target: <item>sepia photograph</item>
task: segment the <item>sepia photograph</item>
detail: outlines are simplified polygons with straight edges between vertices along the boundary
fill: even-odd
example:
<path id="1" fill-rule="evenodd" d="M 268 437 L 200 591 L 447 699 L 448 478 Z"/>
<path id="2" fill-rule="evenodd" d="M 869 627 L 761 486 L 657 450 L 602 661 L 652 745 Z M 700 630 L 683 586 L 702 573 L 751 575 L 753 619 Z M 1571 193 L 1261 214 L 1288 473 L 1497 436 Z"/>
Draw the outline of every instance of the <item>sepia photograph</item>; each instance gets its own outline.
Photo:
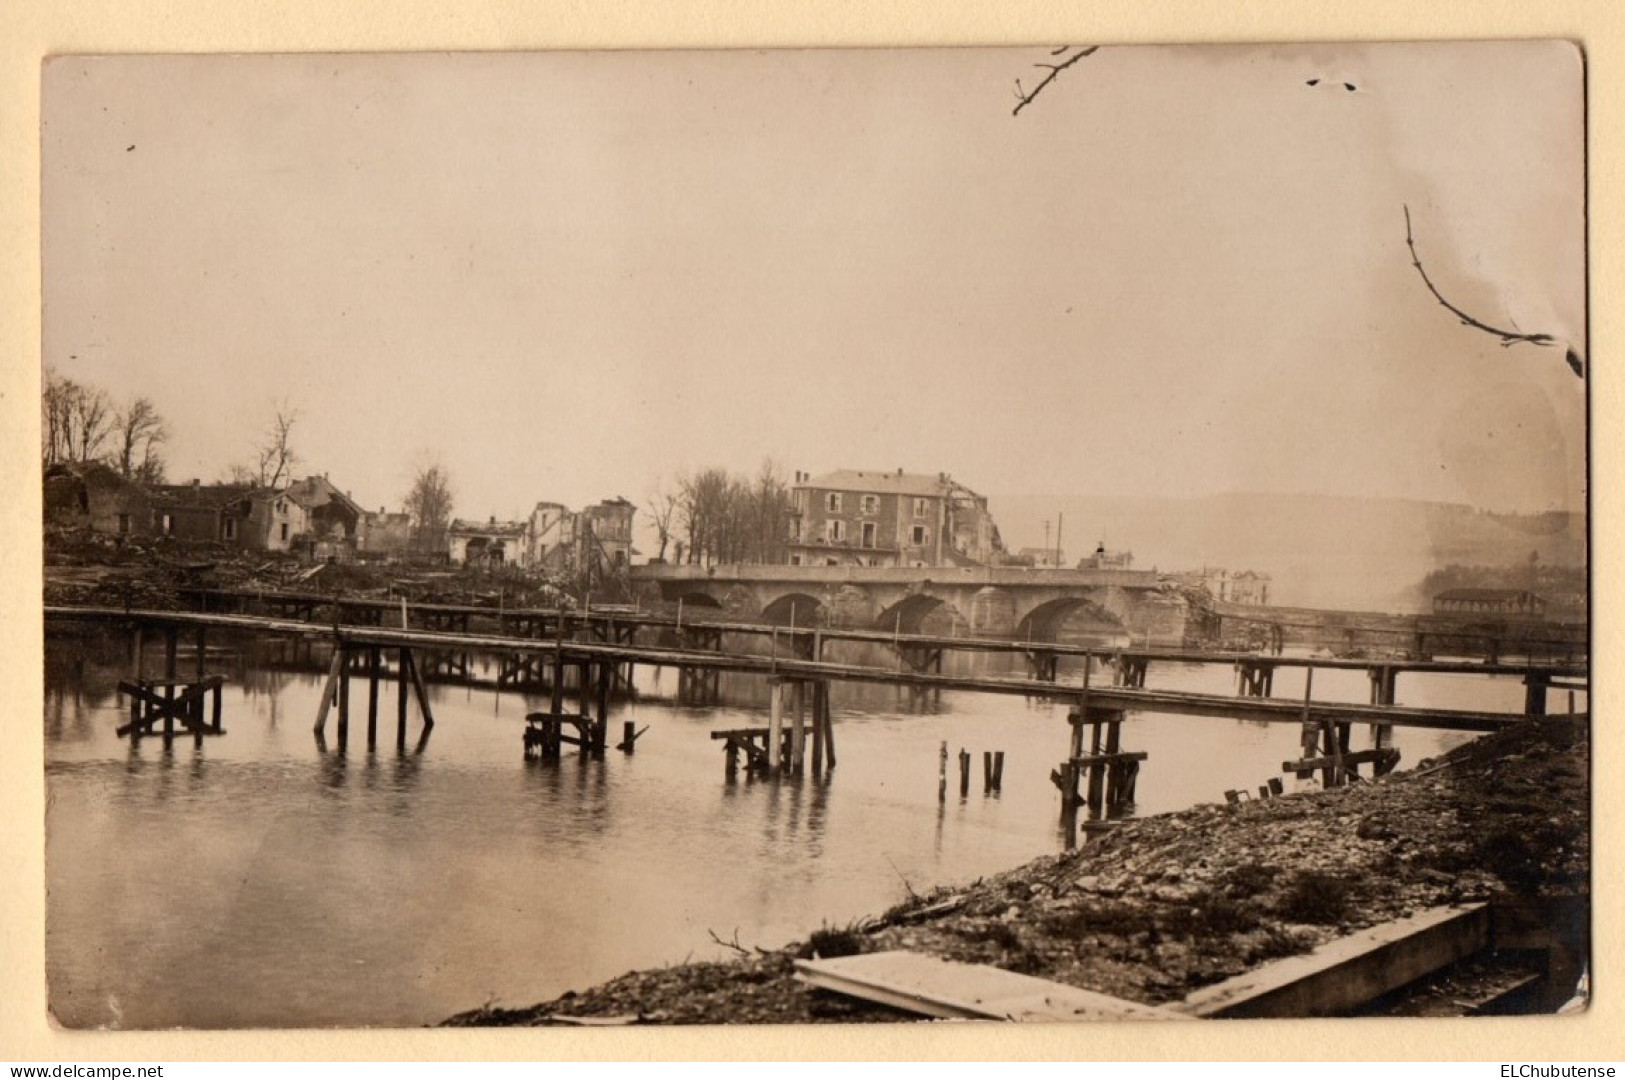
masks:
<path id="1" fill-rule="evenodd" d="M 43 553 L 45 977 L 50 1023 L 75 1031 L 1081 1022 L 1584 1014 L 1593 982 L 1586 53 L 1571 40 L 511 52 L 53 55 L 40 71 L 40 478 Z"/>

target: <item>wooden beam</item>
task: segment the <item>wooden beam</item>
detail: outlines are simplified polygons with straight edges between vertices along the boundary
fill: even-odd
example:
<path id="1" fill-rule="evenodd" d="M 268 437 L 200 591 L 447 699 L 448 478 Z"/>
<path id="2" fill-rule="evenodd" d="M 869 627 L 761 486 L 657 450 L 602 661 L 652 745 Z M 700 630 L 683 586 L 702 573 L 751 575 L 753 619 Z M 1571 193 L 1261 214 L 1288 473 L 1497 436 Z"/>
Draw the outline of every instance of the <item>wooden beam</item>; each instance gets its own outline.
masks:
<path id="1" fill-rule="evenodd" d="M 827 959 L 795 961 L 797 979 L 815 987 L 937 1018 L 1028 1021 L 1106 1021 L 1191 1019 L 1188 1015 L 1166 1008 L 1146 1005 L 986 965 L 960 963 L 912 952 L 898 950 Z"/>
<path id="2" fill-rule="evenodd" d="M 1490 908 L 1483 903 L 1456 908 L 1435 908 L 1328 943 L 1304 956 L 1289 957 L 1192 993 L 1177 1008 L 1188 1015 L 1204 1018 L 1341 1016 L 1384 994 L 1487 947 L 1490 941 Z"/>

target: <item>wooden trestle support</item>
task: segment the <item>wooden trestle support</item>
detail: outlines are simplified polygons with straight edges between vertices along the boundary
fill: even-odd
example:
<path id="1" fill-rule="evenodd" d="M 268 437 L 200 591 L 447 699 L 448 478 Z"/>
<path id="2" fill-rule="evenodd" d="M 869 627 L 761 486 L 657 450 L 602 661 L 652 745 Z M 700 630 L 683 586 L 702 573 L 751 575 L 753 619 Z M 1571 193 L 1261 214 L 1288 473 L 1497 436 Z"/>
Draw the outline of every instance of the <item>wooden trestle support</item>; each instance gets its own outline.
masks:
<path id="1" fill-rule="evenodd" d="M 561 651 L 553 656 L 549 683 L 551 698 L 549 710 L 527 713 L 523 742 L 525 759 L 559 760 L 564 745 L 577 746 L 585 756 L 601 757 L 608 748 L 609 700 L 625 665 L 617 662 L 583 660 L 567 663 Z M 623 723 L 622 741 L 615 747 L 627 754 L 634 753 L 636 740 L 648 729 L 637 730 L 633 721 Z M 565 694 L 569 667 L 575 668 L 576 709 L 566 710 Z"/>
<path id="2" fill-rule="evenodd" d="M 1085 654 L 1082 699 L 1069 711 L 1070 739 L 1069 756 L 1049 777 L 1061 791 L 1061 823 L 1069 846 L 1077 834 L 1077 810 L 1087 806 L 1090 821 L 1119 815 L 1134 799 L 1140 763 L 1148 759 L 1147 752 L 1122 750 L 1121 727 L 1126 715 L 1123 709 L 1091 707 L 1087 699 L 1094 657 Z M 1144 686 L 1146 662 L 1141 658 L 1119 657 L 1115 679 L 1118 685 Z M 1086 752 L 1084 727 L 1090 728 Z M 1080 783 L 1086 782 L 1086 788 L 1080 793 Z"/>
<path id="3" fill-rule="evenodd" d="M 115 730 L 119 737 L 129 736 L 133 744 L 144 737 L 161 735 L 167 748 L 178 733 L 192 737 L 196 745 L 201 746 L 204 737 L 225 734 L 222 724 L 224 675 L 206 675 L 206 628 L 197 627 L 195 641 L 195 675 L 189 679 L 178 676 L 178 647 L 179 627 L 164 626 L 164 672 L 162 678 L 150 679 L 145 676 L 143 630 L 137 623 L 132 644 L 134 678 L 117 682 L 117 690 L 129 698 L 130 721 Z"/>
<path id="4" fill-rule="evenodd" d="M 383 667 L 383 647 L 348 643 L 341 638 L 334 647 L 313 730 L 319 748 L 326 751 L 326 725 L 329 713 L 337 706 L 337 750 L 342 753 L 348 749 L 350 710 L 350 682 L 353 673 L 365 678 L 367 690 L 366 738 L 368 752 L 377 750 L 380 684 L 389 677 Z M 404 753 L 407 745 L 409 696 L 416 696 L 422 723 L 416 749 L 419 753 L 425 748 L 434 725 L 432 709 L 418 662 L 411 648 L 401 647 L 396 650 L 396 748 Z"/>
<path id="5" fill-rule="evenodd" d="M 779 777 L 786 775 L 800 776 L 806 772 L 810 752 L 811 771 L 815 779 L 834 769 L 836 762 L 828 680 L 822 679 L 775 678 L 770 682 L 769 723 L 767 727 L 712 731 L 711 739 L 725 742 L 725 768 L 728 781 L 737 779 L 742 757 L 747 776 Z"/>

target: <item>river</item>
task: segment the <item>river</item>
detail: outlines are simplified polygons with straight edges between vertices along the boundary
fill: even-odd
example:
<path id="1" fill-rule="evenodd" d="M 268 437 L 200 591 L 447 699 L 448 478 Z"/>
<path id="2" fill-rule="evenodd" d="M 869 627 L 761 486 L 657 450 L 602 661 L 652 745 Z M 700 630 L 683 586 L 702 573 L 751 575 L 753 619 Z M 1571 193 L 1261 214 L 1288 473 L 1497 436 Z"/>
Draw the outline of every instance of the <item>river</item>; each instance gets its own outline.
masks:
<path id="1" fill-rule="evenodd" d="M 725 782 L 723 755 L 710 730 L 766 724 L 766 683 L 747 676 L 724 681 L 724 705 L 699 709 L 675 705 L 676 671 L 638 670 L 640 700 L 614 702 L 611 735 L 628 719 L 647 729 L 632 754 L 544 763 L 522 760 L 522 717 L 546 699 L 476 686 L 430 685 L 436 725 L 421 753 L 393 749 L 394 689 L 383 690 L 381 750 L 369 754 L 353 719 L 349 753 L 319 749 L 311 733 L 323 676 L 267 663 L 264 643 L 244 638 L 210 654 L 207 669 L 227 675 L 223 737 L 131 744 L 114 733 L 128 715 L 114 684 L 131 673 L 130 643 L 108 634 L 50 635 L 46 646 L 47 970 L 53 1014 L 69 1028 L 418 1026 L 488 1002 L 525 1005 L 635 969 L 732 955 L 720 941 L 773 947 L 887 908 L 915 892 L 999 872 L 1062 848 L 1058 794 L 1047 778 L 1068 745 L 1064 703 L 946 691 L 933 701 L 887 686 L 835 686 L 831 697 L 839 766 L 825 779 Z M 1124 725 L 1124 748 L 1147 751 L 1133 812 L 1148 815 L 1221 800 L 1227 788 L 1258 788 L 1297 753 L 1297 727 L 1144 713 Z M 1399 679 L 1399 704 L 1517 711 L 1523 702 L 1518 679 L 1410 674 Z M 1152 664 L 1147 686 L 1233 693 L 1230 668 Z M 972 793 L 961 799 L 955 770 L 946 802 L 937 801 L 942 743 L 973 753 Z M 1316 671 L 1315 698 L 1367 701 L 1363 671 Z M 1398 729 L 1405 768 L 1460 742 L 1465 736 Z M 981 752 L 1006 753 L 1002 793 L 982 792 Z M 1277 697 L 1302 697 L 1303 672 L 1285 668 L 1275 676 Z M 1006 657 L 958 660 L 997 671 Z M 494 678 L 495 664 L 475 657 L 473 671 Z"/>

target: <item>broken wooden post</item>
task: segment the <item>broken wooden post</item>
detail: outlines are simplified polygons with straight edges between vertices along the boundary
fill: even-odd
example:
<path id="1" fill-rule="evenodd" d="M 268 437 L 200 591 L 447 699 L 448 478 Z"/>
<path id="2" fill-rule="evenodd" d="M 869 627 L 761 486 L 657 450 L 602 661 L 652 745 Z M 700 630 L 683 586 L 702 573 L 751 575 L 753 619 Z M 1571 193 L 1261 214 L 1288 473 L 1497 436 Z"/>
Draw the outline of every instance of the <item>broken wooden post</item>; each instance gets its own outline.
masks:
<path id="1" fill-rule="evenodd" d="M 971 754 L 962 747 L 958 754 L 959 770 L 959 792 L 962 799 L 968 797 Z"/>
<path id="2" fill-rule="evenodd" d="M 945 802 L 947 785 L 948 742 L 944 741 L 940 745 L 939 768 L 939 803 Z"/>

